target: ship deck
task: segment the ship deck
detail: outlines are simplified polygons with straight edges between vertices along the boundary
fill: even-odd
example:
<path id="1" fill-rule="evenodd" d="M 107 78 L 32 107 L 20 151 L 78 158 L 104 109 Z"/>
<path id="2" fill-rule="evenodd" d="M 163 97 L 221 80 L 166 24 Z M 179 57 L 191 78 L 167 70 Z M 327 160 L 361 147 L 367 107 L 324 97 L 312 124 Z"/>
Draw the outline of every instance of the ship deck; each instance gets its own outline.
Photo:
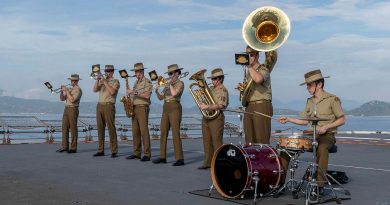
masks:
<path id="1" fill-rule="evenodd" d="M 60 143 L 48 144 L 30 144 L 4 145 L 0 146 L 0 205 L 31 204 L 49 205 L 56 204 L 123 204 L 174 205 L 199 204 L 214 205 L 246 203 L 251 200 L 242 200 L 230 201 L 192 194 L 190 192 L 208 189 L 212 183 L 209 170 L 200 170 L 196 168 L 202 164 L 203 156 L 203 146 L 201 139 L 183 139 L 183 146 L 186 166 L 176 167 L 171 165 L 174 161 L 173 149 L 171 140 L 168 141 L 168 164 L 154 164 L 150 162 L 141 162 L 137 160 L 126 160 L 125 157 L 131 154 L 133 144 L 129 141 L 119 142 L 119 158 L 111 158 L 107 142 L 105 152 L 107 156 L 99 157 L 92 157 L 97 148 L 97 143 L 79 143 L 78 152 L 73 154 L 55 152 L 59 147 Z M 390 190 L 387 185 L 390 180 L 390 146 L 388 139 L 380 139 L 381 143 L 363 143 L 345 138 L 338 145 L 338 152 L 330 155 L 329 169 L 346 172 L 350 180 L 344 187 L 351 193 L 350 200 L 342 200 L 342 204 L 363 204 L 384 205 L 390 204 Z M 304 196 L 294 200 L 288 191 L 278 198 L 266 197 L 259 199 L 256 204 L 271 204 L 278 205 L 305 204 Z M 311 153 L 305 153 L 299 158 L 302 162 L 297 172 L 297 178 L 302 175 L 305 168 L 312 159 Z M 152 140 L 152 159 L 159 156 L 159 140 Z M 239 144 L 240 137 L 224 138 L 225 143 Z M 336 204 L 335 200 L 324 204 Z"/>

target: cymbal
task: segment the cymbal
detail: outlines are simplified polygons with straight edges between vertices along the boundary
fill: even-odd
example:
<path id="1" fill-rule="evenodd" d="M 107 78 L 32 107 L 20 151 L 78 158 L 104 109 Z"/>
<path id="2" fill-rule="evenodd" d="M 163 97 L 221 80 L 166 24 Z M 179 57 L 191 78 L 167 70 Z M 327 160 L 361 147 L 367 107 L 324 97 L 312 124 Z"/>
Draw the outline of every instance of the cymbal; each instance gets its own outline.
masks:
<path id="1" fill-rule="evenodd" d="M 312 122 L 317 121 L 317 122 L 320 121 L 328 121 L 332 119 L 324 118 L 312 117 L 308 117 L 306 118 L 298 118 L 301 120 L 310 121 L 314 121 Z"/>

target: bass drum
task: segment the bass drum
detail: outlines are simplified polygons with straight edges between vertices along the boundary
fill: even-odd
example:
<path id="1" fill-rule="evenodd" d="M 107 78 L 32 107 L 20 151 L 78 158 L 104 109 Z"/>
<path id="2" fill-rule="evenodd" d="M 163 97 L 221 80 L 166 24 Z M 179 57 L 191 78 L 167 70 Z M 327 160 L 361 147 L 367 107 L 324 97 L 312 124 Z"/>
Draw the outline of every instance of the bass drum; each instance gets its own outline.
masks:
<path id="1" fill-rule="evenodd" d="M 265 144 L 261 144 L 245 146 L 237 146 L 230 144 L 224 144 L 214 154 L 211 166 L 211 177 L 215 188 L 221 195 L 227 198 L 237 198 L 243 196 L 248 191 L 254 192 L 255 186 L 255 180 L 252 178 L 257 175 L 259 179 L 257 186 L 257 194 L 267 195 L 278 189 L 283 172 L 281 166 L 280 159 L 275 149 Z"/>

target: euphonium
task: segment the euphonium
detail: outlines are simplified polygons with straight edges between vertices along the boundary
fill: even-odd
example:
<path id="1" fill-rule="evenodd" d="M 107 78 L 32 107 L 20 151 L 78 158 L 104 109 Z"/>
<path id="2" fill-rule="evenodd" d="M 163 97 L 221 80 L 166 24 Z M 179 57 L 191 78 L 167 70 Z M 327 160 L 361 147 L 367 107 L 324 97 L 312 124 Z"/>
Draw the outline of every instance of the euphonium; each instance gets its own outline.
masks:
<path id="1" fill-rule="evenodd" d="M 290 21 L 288 17 L 284 12 L 277 8 L 273 7 L 260 7 L 249 14 L 246 19 L 243 25 L 242 33 L 244 40 L 247 44 L 247 45 L 256 50 L 265 52 L 266 56 L 271 54 L 267 51 L 272 51 L 280 47 L 287 39 L 289 35 L 290 31 Z M 253 89 L 253 79 L 240 83 L 237 88 L 240 92 L 240 98 L 241 104 L 245 107 L 247 106 L 248 102 L 249 95 Z"/>
<path id="2" fill-rule="evenodd" d="M 206 73 L 206 69 L 202 69 L 194 74 L 190 77 L 190 80 L 195 80 L 196 82 L 191 84 L 189 87 L 190 92 L 195 101 L 203 116 L 207 119 L 213 119 L 217 117 L 220 112 L 219 110 L 215 111 L 216 110 L 212 111 L 203 110 L 199 107 L 201 103 L 208 105 L 213 104 L 215 104 L 215 101 L 212 96 L 209 88 L 207 83 L 206 82 L 204 76 L 205 71 Z M 197 85 L 198 89 L 193 88 Z"/>
<path id="3" fill-rule="evenodd" d="M 133 117 L 134 113 L 133 112 L 133 103 L 130 95 L 124 95 L 126 96 L 122 96 L 120 102 L 122 102 L 124 106 L 124 111 L 125 109 L 126 116 L 130 118 Z M 128 77 L 129 77 L 126 71 L 127 70 L 121 70 L 119 71 L 122 78 L 125 78 L 126 84 L 126 90 L 125 94 L 127 91 L 127 89 L 129 89 Z"/>

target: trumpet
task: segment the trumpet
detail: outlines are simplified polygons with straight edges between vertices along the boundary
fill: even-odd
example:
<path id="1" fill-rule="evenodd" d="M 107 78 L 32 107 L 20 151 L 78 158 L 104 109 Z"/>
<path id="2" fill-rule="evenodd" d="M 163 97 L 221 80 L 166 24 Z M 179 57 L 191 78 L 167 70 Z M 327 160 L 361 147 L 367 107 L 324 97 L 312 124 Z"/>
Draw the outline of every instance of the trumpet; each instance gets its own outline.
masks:
<path id="1" fill-rule="evenodd" d="M 107 76 L 107 74 L 102 74 L 100 70 L 100 64 L 94 64 L 96 65 L 92 65 L 92 71 L 90 75 L 91 79 L 97 80 L 102 78 L 106 78 Z"/>
<path id="2" fill-rule="evenodd" d="M 99 72 L 101 71 L 97 72 L 92 72 L 90 75 L 91 79 L 97 80 L 102 78 L 106 78 L 107 76 L 107 74 L 103 74 Z"/>
<path id="3" fill-rule="evenodd" d="M 62 86 L 58 88 L 54 89 L 53 90 L 53 86 L 49 83 L 51 82 L 45 82 L 44 84 L 51 92 L 52 93 L 60 93 L 62 89 Z M 67 87 L 71 85 L 72 84 L 69 84 L 65 85 L 65 87 Z"/>

